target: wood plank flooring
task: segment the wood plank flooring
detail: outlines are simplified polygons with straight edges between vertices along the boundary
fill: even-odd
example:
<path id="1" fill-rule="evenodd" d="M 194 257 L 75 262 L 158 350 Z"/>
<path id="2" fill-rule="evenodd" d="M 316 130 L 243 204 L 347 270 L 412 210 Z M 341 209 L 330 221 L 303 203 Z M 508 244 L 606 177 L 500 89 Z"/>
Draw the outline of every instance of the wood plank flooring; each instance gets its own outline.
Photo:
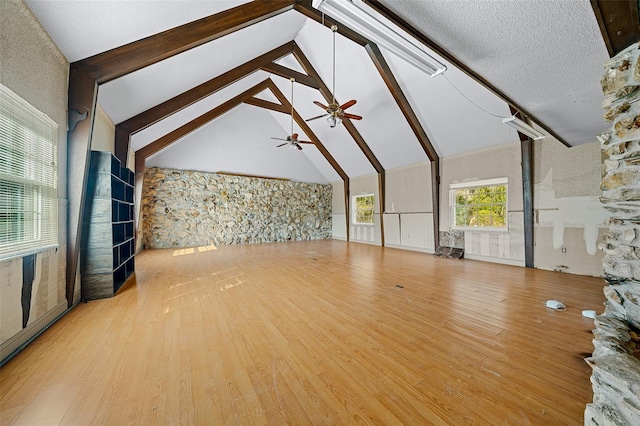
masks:
<path id="1" fill-rule="evenodd" d="M 583 309 L 603 310 L 602 279 L 463 260 L 442 259 L 426 254 L 338 241 L 325 241 L 144 251 L 137 258 L 136 282 L 111 299 L 80 304 L 0 370 L 0 424 L 131 425 L 170 424 L 231 425 L 379 424 L 462 425 L 583 424 L 584 405 L 591 400 L 590 370 L 583 359 L 592 351 L 593 320 L 580 316 Z M 567 312 L 546 309 L 543 302 L 554 297 L 567 304 Z"/>

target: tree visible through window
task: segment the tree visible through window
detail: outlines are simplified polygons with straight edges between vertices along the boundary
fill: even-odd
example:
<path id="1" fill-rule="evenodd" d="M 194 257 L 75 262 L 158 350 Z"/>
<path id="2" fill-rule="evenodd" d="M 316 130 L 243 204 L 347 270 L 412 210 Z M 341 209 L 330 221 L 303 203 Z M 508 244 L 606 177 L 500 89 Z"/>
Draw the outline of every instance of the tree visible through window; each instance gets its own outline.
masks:
<path id="1" fill-rule="evenodd" d="M 506 179 L 500 179 L 498 184 L 494 184 L 482 185 L 483 182 L 474 182 L 474 186 L 469 186 L 463 187 L 459 185 L 452 185 L 451 190 L 451 197 L 453 206 L 453 213 L 454 227 L 469 228 L 507 228 L 507 188 Z M 484 181 L 487 183 L 492 181 Z"/>
<path id="2" fill-rule="evenodd" d="M 354 207 L 353 224 L 373 224 L 374 212 L 374 194 L 368 194 L 362 195 L 354 196 Z"/>

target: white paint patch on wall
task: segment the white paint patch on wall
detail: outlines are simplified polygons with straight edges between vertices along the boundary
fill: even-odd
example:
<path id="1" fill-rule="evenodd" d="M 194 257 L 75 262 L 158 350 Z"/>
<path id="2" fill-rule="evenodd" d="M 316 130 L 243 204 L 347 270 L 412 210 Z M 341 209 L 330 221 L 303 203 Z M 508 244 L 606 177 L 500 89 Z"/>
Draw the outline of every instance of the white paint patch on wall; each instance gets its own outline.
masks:
<path id="1" fill-rule="evenodd" d="M 585 228 L 583 235 L 588 255 L 596 255 L 599 229 L 605 227 L 604 222 L 608 215 L 600 203 L 597 196 L 583 196 L 556 198 L 555 192 L 553 188 L 553 170 L 551 168 L 542 182 L 534 186 L 534 201 L 536 215 L 535 222 L 538 227 L 553 227 L 553 248 L 558 249 L 564 245 L 564 228 L 569 227 Z"/>

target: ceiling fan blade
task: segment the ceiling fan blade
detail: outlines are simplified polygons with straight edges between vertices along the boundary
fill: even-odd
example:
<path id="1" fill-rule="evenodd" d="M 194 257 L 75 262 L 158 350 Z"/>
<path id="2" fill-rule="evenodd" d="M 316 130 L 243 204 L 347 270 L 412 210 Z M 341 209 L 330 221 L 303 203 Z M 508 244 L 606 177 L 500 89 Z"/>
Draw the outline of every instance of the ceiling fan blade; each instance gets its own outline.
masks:
<path id="1" fill-rule="evenodd" d="M 302 150 L 303 148 L 299 145 L 296 143 L 295 146 L 296 146 L 298 150 Z"/>
<path id="2" fill-rule="evenodd" d="M 352 106 L 356 104 L 358 102 L 354 99 L 351 100 L 341 105 L 340 107 L 343 111 Z"/>
<path id="3" fill-rule="evenodd" d="M 362 116 L 346 113 L 344 113 L 342 117 L 354 120 L 362 120 L 363 117 Z"/>
<path id="4" fill-rule="evenodd" d="M 313 145 L 314 143 L 310 141 L 302 141 L 298 140 L 297 143 L 300 144 L 311 144 Z"/>
<path id="5" fill-rule="evenodd" d="M 318 101 L 313 101 L 314 104 L 326 110 L 326 109 L 330 108 L 329 107 L 323 104 Z"/>
<path id="6" fill-rule="evenodd" d="M 284 146 L 288 144 L 288 142 L 286 143 L 280 144 L 275 147 L 280 147 Z"/>
<path id="7" fill-rule="evenodd" d="M 279 138 L 275 137 L 271 137 L 271 139 L 285 141 L 287 141 L 287 139 Z"/>
<path id="8" fill-rule="evenodd" d="M 310 121 L 324 117 L 330 115 L 328 114 L 324 114 L 317 116 L 304 120 L 306 121 Z"/>

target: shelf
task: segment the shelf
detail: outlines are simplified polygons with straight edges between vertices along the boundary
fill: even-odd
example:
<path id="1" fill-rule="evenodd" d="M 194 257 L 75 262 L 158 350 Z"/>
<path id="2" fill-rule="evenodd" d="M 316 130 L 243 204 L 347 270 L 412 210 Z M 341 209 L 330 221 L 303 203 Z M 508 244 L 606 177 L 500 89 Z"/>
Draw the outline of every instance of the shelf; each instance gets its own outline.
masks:
<path id="1" fill-rule="evenodd" d="M 88 237 L 81 245 L 81 259 L 82 293 L 85 300 L 113 296 L 118 289 L 134 271 L 135 242 L 134 233 L 134 186 L 135 174 L 130 170 L 121 166 L 117 158 L 108 152 L 92 151 L 90 167 L 89 184 L 85 209 L 86 213 L 83 220 L 83 229 L 88 230 L 82 234 L 95 237 Z M 105 240 L 95 239 L 97 234 Z"/>

